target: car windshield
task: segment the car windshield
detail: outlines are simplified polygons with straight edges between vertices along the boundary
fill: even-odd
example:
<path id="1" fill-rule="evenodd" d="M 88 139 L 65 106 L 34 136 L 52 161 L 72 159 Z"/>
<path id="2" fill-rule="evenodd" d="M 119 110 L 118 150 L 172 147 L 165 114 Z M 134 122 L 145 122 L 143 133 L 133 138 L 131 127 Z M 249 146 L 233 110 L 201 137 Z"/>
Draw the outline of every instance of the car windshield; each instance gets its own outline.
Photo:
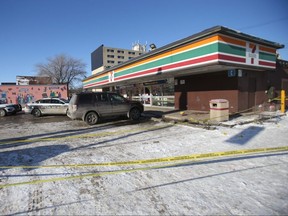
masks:
<path id="1" fill-rule="evenodd" d="M 69 100 L 67 99 L 61 98 L 59 99 L 66 103 L 69 103 Z"/>
<path id="2" fill-rule="evenodd" d="M 111 94 L 111 101 L 125 102 L 127 100 L 125 98 L 120 95 L 116 94 Z"/>
<path id="3" fill-rule="evenodd" d="M 49 99 L 42 99 L 35 101 L 35 103 L 49 103 L 52 101 Z"/>

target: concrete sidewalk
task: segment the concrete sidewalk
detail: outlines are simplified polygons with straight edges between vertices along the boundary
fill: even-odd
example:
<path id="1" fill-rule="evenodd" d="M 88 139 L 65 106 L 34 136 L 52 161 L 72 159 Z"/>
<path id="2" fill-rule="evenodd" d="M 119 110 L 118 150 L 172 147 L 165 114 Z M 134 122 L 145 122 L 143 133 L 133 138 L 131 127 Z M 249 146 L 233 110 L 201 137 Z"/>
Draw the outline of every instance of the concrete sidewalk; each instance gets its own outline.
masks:
<path id="1" fill-rule="evenodd" d="M 276 123 L 282 118 L 280 117 L 287 114 L 279 111 L 267 112 L 249 112 L 229 115 L 229 120 L 222 122 L 218 122 L 210 118 L 210 112 L 206 111 L 184 110 L 186 111 L 175 110 L 171 108 L 161 107 L 145 107 L 143 115 L 147 117 L 155 118 L 155 119 L 177 123 L 180 122 L 184 122 L 195 125 L 205 127 L 218 126 L 233 127 L 237 125 L 245 124 L 255 122 L 272 121 Z"/>

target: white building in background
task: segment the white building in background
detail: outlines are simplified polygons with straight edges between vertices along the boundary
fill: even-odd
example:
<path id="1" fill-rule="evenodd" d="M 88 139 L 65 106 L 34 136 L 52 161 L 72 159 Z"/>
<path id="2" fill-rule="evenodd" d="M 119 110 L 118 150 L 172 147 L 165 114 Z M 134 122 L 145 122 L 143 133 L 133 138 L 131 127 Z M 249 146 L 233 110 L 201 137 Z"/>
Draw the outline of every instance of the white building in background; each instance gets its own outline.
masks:
<path id="1" fill-rule="evenodd" d="M 122 63 L 146 53 L 146 45 L 143 45 L 138 42 L 134 43 L 132 43 L 132 48 L 131 50 L 127 49 L 117 48 L 107 47 L 103 45 L 99 46 L 96 50 L 91 53 L 91 67 L 92 75 L 95 74 L 99 73 L 109 68 Z"/>

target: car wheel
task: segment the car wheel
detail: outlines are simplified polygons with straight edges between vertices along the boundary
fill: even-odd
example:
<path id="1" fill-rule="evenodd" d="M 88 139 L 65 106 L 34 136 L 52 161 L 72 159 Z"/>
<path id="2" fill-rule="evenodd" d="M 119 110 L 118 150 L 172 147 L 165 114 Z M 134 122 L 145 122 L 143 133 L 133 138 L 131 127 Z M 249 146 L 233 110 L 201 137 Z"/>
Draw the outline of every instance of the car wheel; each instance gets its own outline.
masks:
<path id="1" fill-rule="evenodd" d="M 42 114 L 40 110 L 38 109 L 34 109 L 32 112 L 33 116 L 38 117 L 40 117 Z"/>
<path id="2" fill-rule="evenodd" d="M 97 114 L 94 112 L 90 112 L 86 114 L 85 118 L 85 122 L 90 125 L 93 125 L 97 123 L 99 118 Z"/>
<path id="3" fill-rule="evenodd" d="M 138 108 L 134 108 L 130 110 L 129 116 L 131 120 L 138 120 L 141 116 L 141 112 Z"/>
<path id="4" fill-rule="evenodd" d="M 2 117 L 6 116 L 6 111 L 4 109 L 0 109 L 0 116 Z"/>

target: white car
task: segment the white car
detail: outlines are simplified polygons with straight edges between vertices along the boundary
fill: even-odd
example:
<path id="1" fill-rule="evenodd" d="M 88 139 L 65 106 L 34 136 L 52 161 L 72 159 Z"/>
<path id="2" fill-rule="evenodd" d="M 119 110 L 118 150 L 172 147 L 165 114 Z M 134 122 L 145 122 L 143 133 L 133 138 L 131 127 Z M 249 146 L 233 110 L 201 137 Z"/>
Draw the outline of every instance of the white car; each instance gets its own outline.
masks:
<path id="1" fill-rule="evenodd" d="M 22 106 L 19 104 L 7 104 L 5 99 L 5 102 L 4 100 L 0 100 L 0 117 L 3 117 L 7 115 L 12 115 L 17 113 L 18 112 L 22 111 Z"/>
<path id="2" fill-rule="evenodd" d="M 67 113 L 69 102 L 69 101 L 65 99 L 53 98 L 44 98 L 31 103 L 26 104 L 25 109 L 24 108 L 25 113 L 29 113 L 35 116 L 35 117 L 39 117 L 45 115 L 66 115 Z"/>

